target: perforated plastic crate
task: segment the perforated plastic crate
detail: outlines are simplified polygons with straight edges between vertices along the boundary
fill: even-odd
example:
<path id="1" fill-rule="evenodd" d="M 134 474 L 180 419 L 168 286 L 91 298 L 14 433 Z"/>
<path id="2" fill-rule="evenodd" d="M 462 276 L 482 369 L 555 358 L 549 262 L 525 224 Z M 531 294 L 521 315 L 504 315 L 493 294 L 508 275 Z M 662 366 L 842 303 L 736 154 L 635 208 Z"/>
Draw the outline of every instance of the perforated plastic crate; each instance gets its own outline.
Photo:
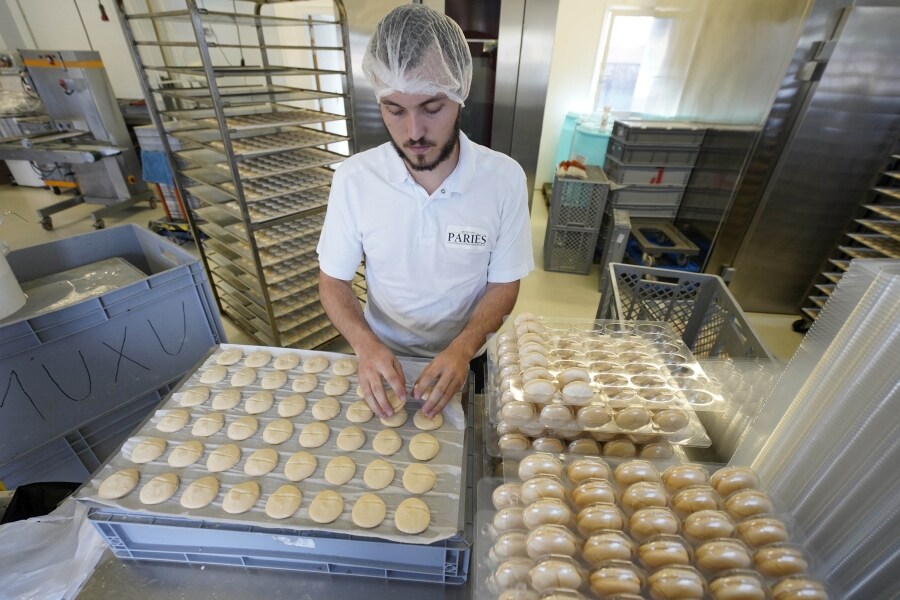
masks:
<path id="1" fill-rule="evenodd" d="M 589 178 L 585 179 L 558 177 L 554 180 L 550 214 L 548 226 L 591 229 L 599 229 L 609 192 L 609 180 L 601 168 L 593 166 L 587 166 L 586 171 Z"/>
<path id="2" fill-rule="evenodd" d="M 643 206 L 664 207 L 678 207 L 685 191 L 685 186 L 640 186 L 634 185 L 615 190 L 611 194 L 610 204 L 614 208 L 623 208 L 630 210 Z"/>
<path id="3" fill-rule="evenodd" d="M 154 409 L 177 382 L 173 382 L 142 397 L 119 406 L 112 411 L 22 455 L 0 467 L 0 479 L 6 487 L 13 488 L 30 483 L 45 481 L 81 482 L 85 480 L 115 452 Z"/>
<path id="4" fill-rule="evenodd" d="M 609 178 L 616 183 L 630 185 L 683 186 L 687 184 L 691 176 L 692 166 L 656 165 L 640 165 L 626 164 L 613 157 L 609 157 L 605 165 Z"/>
<path id="5" fill-rule="evenodd" d="M 707 128 L 697 123 L 670 121 L 616 120 L 613 127 L 613 136 L 627 142 L 653 144 L 694 145 L 700 145 L 704 138 Z"/>
<path id="6" fill-rule="evenodd" d="M 576 229 L 552 227 L 548 225 L 545 235 L 544 248 L 544 270 L 553 271 L 586 274 L 590 272 L 599 231 L 598 229 Z"/>
<path id="7" fill-rule="evenodd" d="M 0 469 L 52 440 L 65 448 L 66 436 L 185 375 L 212 346 L 226 340 L 203 267 L 196 257 L 160 237 L 133 224 L 101 230 L 10 252 L 7 258 L 18 281 L 26 282 L 115 257 L 126 260 L 146 277 L 114 289 L 101 289 L 95 294 L 29 318 L 27 311 L 18 318 L 0 325 L 0 457 Z"/>
<path id="8" fill-rule="evenodd" d="M 747 320 L 742 310 L 720 277 L 658 268 L 613 263 L 609 266 L 615 313 L 610 317 L 626 320 L 668 321 L 681 335 L 685 343 L 697 357 L 713 357 L 773 358 Z"/>
<path id="9" fill-rule="evenodd" d="M 640 144 L 632 143 L 616 137 L 611 137 L 607 151 L 607 159 L 611 157 L 630 165 L 661 166 L 694 166 L 699 154 L 699 146 L 670 146 L 658 144 Z"/>

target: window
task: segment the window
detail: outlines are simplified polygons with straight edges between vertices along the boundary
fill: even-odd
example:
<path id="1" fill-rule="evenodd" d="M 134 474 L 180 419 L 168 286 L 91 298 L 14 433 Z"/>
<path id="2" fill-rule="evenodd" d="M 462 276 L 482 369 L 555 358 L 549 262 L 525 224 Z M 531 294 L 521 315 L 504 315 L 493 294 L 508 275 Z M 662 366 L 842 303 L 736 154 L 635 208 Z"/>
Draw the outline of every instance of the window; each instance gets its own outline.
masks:
<path id="1" fill-rule="evenodd" d="M 601 113 L 606 106 L 619 113 L 624 113 L 640 110 L 635 104 L 635 94 L 646 48 L 650 42 L 653 20 L 653 16 L 630 13 L 623 14 L 614 12 L 610 14 L 605 47 L 601 49 L 601 61 L 597 82 L 595 110 Z"/>

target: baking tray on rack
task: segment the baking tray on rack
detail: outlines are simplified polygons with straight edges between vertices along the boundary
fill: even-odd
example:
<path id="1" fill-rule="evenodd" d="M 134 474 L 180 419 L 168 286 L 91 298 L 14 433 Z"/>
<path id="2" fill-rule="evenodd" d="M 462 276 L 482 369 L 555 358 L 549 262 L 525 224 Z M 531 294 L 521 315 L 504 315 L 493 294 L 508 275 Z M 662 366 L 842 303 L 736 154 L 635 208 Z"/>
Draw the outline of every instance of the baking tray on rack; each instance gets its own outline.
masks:
<path id="1" fill-rule="evenodd" d="M 327 99 L 339 99 L 344 97 L 342 93 L 328 92 L 281 85 L 232 85 L 218 86 L 217 91 L 223 106 L 227 107 L 262 103 Z M 215 103 L 208 87 L 187 87 L 185 88 L 161 88 L 152 90 L 162 95 L 189 100 L 203 106 L 213 107 Z M 173 111 L 166 111 L 162 114 L 168 114 Z"/>
<path id="2" fill-rule="evenodd" d="M 307 190 L 301 193 L 293 193 L 270 200 L 266 200 L 248 203 L 248 209 L 252 222 L 261 224 L 295 215 L 299 217 L 301 213 L 307 213 L 318 210 L 323 210 L 327 205 L 328 197 L 330 193 L 330 185 Z M 236 217 L 240 218 L 241 214 L 237 201 L 230 201 L 219 205 L 223 210 Z"/>
<path id="3" fill-rule="evenodd" d="M 438 486 L 424 497 L 437 505 L 453 503 L 458 511 L 432 512 L 433 532 L 445 531 L 449 534 L 411 537 L 389 532 L 390 508 L 385 524 L 367 532 L 344 524 L 348 508 L 336 522 L 326 527 L 307 520 L 304 509 L 314 492 L 334 487 L 320 483 L 317 474 L 297 485 L 305 490 L 301 510 L 286 521 L 273 521 L 256 509 L 236 517 L 221 512 L 218 502 L 196 511 L 172 510 L 163 505 L 131 508 L 126 499 L 101 504 L 93 492 L 100 479 L 117 469 L 135 465 L 125 458 L 137 439 L 146 433 L 160 435 L 155 429 L 149 429 L 157 420 L 153 416 L 142 429 L 78 495 L 92 507 L 89 519 L 107 540 L 114 554 L 122 558 L 171 561 L 198 564 L 218 564 L 334 573 L 451 584 L 465 583 L 469 573 L 469 556 L 474 536 L 474 458 L 473 417 L 462 432 L 447 425 L 432 433 L 448 444 L 446 452 L 455 453 L 453 439 L 459 439 L 461 466 L 454 472 L 451 464 L 445 471 L 440 461 L 428 464 L 438 473 Z M 282 354 L 321 355 L 333 360 L 344 355 L 243 346 L 243 351 L 264 350 L 276 357 Z M 178 405 L 185 390 L 197 382 L 192 379 L 183 383 L 166 398 L 161 408 Z M 275 471 L 258 479 L 266 493 L 281 483 Z M 297 339 L 313 339 L 319 334 L 328 335 L 327 328 L 312 324 Z M 411 369 L 410 378 L 427 363 L 403 360 L 405 369 Z M 380 493 L 391 507 L 396 481 Z M 401 449 L 393 462 L 406 463 L 405 450 Z M 360 426 L 367 432 L 373 421 L 377 430 L 383 427 L 374 420 Z M 177 433 L 166 435 L 173 442 L 181 441 Z M 232 483 L 227 474 L 222 474 L 223 486 Z M 342 492 L 356 496 L 353 484 Z M 154 474 L 153 462 L 141 468 Z M 295 450 L 278 446 L 279 454 Z M 343 426 L 340 414 L 332 425 Z M 321 449 L 328 457 L 330 443 Z M 223 344 L 218 350 L 237 347 Z M 183 476 L 193 468 L 185 466 Z M 471 380 L 466 395 L 471 396 Z"/>
<path id="4" fill-rule="evenodd" d="M 229 130 L 240 131 L 276 126 L 287 126 L 320 123 L 347 119 L 342 115 L 309 109 L 288 107 L 280 105 L 271 105 L 265 112 L 258 110 L 244 114 L 226 114 L 225 121 Z M 218 122 L 214 115 L 206 118 L 200 119 L 199 122 L 209 127 L 218 127 Z"/>

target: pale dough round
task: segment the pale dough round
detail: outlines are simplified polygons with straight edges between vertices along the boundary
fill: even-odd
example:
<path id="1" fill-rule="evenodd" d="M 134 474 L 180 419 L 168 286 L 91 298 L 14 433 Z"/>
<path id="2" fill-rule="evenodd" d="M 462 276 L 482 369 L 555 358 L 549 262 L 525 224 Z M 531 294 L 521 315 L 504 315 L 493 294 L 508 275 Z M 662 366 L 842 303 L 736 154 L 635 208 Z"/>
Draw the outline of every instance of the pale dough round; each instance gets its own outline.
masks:
<path id="1" fill-rule="evenodd" d="M 240 361 L 243 357 L 243 352 L 238 348 L 228 348 L 222 350 L 220 354 L 216 357 L 216 363 L 220 365 L 232 365 Z"/>
<path id="2" fill-rule="evenodd" d="M 174 409 L 169 411 L 161 417 L 156 427 L 158 430 L 167 433 L 173 433 L 178 431 L 186 425 L 190 419 L 190 413 L 184 409 Z"/>
<path id="3" fill-rule="evenodd" d="M 336 359 L 332 366 L 332 372 L 336 375 L 347 377 L 356 373 L 358 369 L 358 364 L 356 360 L 349 358 Z"/>
<path id="4" fill-rule="evenodd" d="M 203 443 L 198 440 L 191 440 L 180 445 L 174 448 L 168 457 L 168 463 L 171 467 L 178 468 L 186 467 L 195 463 L 202 456 L 204 449 Z"/>
<path id="5" fill-rule="evenodd" d="M 252 415 L 264 413 L 270 409 L 274 403 L 274 395 L 269 391 L 262 390 L 254 393 L 251 397 L 247 399 L 244 405 L 244 409 L 246 413 Z"/>
<path id="6" fill-rule="evenodd" d="M 174 494 L 178 487 L 179 483 L 179 477 L 174 473 L 165 473 L 155 477 L 143 486 L 139 495 L 140 500 L 143 504 L 152 505 L 159 504 L 166 501 Z"/>
<path id="7" fill-rule="evenodd" d="M 352 403 L 348 408 L 346 412 L 346 416 L 349 421 L 355 423 L 365 423 L 372 419 L 374 413 L 368 405 L 365 400 L 359 400 Z"/>
<path id="8" fill-rule="evenodd" d="M 395 468 L 389 463 L 382 459 L 374 459 L 366 468 L 363 475 L 363 479 L 367 486 L 372 489 L 379 490 L 384 488 L 391 484 L 395 475 Z"/>
<path id="9" fill-rule="evenodd" d="M 344 394 L 349 390 L 350 384 L 349 380 L 345 377 L 341 376 L 334 376 L 325 382 L 324 387 L 324 393 L 329 396 L 339 396 Z"/>
<path id="10" fill-rule="evenodd" d="M 198 406 L 206 402 L 210 395 L 210 389 L 205 386 L 196 386 L 187 389 L 182 392 L 179 401 L 180 405 L 186 407 Z"/>
<path id="11" fill-rule="evenodd" d="M 213 398 L 211 405 L 214 410 L 230 410 L 239 404 L 241 399 L 241 392 L 237 389 L 231 388 L 218 393 Z"/>
<path id="12" fill-rule="evenodd" d="M 388 456 L 392 455 L 398 451 L 402 445 L 402 440 L 398 433 L 391 429 L 386 429 L 378 433 L 374 438 L 372 444 L 374 450 L 379 454 L 383 456 Z"/>
<path id="13" fill-rule="evenodd" d="M 166 448 L 166 441 L 161 438 L 146 438 L 138 443 L 133 449 L 131 455 L 131 460 L 136 463 L 143 464 L 150 462 L 160 457 L 164 452 Z"/>
<path id="14" fill-rule="evenodd" d="M 366 439 L 365 432 L 357 426 L 348 426 L 341 431 L 338 436 L 336 442 L 339 449 L 346 452 L 356 451 L 365 444 Z"/>
<path id="15" fill-rule="evenodd" d="M 269 352 L 259 350 L 253 352 L 246 357 L 244 361 L 245 366 L 252 368 L 257 368 L 265 366 L 270 362 L 272 357 Z"/>
<path id="16" fill-rule="evenodd" d="M 405 424 L 408 418 L 407 410 L 401 409 L 395 412 L 390 416 L 385 418 L 381 418 L 380 421 L 384 426 L 395 428 L 400 427 Z"/>
<path id="17" fill-rule="evenodd" d="M 308 357 L 304 360 L 302 368 L 305 373 L 311 373 L 313 374 L 321 372 L 328 368 L 330 362 L 325 357 L 316 355 Z"/>
<path id="18" fill-rule="evenodd" d="M 273 470 L 277 464 L 278 460 L 278 453 L 274 449 L 268 448 L 262 448 L 253 452 L 247 459 L 244 466 L 244 471 L 247 475 L 254 476 L 260 476 L 265 475 Z"/>
<path id="19" fill-rule="evenodd" d="M 249 385 L 255 381 L 257 375 L 255 369 L 248 367 L 239 368 L 232 376 L 231 381 L 232 386 L 237 387 L 244 387 Z"/>
<path id="20" fill-rule="evenodd" d="M 315 374 L 307 373 L 297 377 L 292 384 L 292 391 L 300 393 L 307 393 L 314 390 L 318 385 L 318 379 Z"/>
<path id="21" fill-rule="evenodd" d="M 311 410 L 314 418 L 321 421 L 329 420 L 337 416 L 340 411 L 340 405 L 337 399 L 330 396 L 324 396 L 313 405 Z"/>
<path id="22" fill-rule="evenodd" d="M 201 374 L 199 378 L 199 382 L 206 384 L 215 384 L 223 380 L 227 375 L 227 367 L 223 365 L 214 365 L 205 369 Z"/>
<path id="23" fill-rule="evenodd" d="M 214 500 L 218 493 L 220 487 L 219 480 L 213 476 L 205 476 L 195 480 L 189 484 L 182 494 L 179 502 L 184 508 L 191 509 L 200 509 L 206 507 Z"/>
<path id="24" fill-rule="evenodd" d="M 331 490 L 324 490 L 317 495 L 313 500 L 309 508 L 309 515 L 312 520 L 321 524 L 331 523 L 339 517 L 343 510 L 344 504 L 343 497 L 338 493 Z"/>
<path id="25" fill-rule="evenodd" d="M 317 466 L 317 460 L 315 456 L 308 452 L 299 452 L 294 454 L 290 457 L 285 465 L 284 472 L 286 477 L 292 481 L 300 481 L 305 479 L 311 475 L 315 470 Z"/>
<path id="26" fill-rule="evenodd" d="M 416 435 L 410 440 L 409 447 L 410 454 L 417 460 L 426 461 L 430 460 L 436 456 L 440 450 L 440 443 L 435 437 L 427 433 L 421 433 Z"/>
<path id="27" fill-rule="evenodd" d="M 437 429 L 441 427 L 443 423 L 443 418 L 442 413 L 438 413 L 433 417 L 429 417 L 420 411 L 416 412 L 413 419 L 414 425 L 417 428 L 424 431 L 429 431 Z"/>
<path id="28" fill-rule="evenodd" d="M 232 487 L 224 496 L 222 509 L 231 514 L 240 514 L 248 511 L 255 505 L 259 498 L 260 494 L 260 489 L 258 484 L 254 481 L 246 481 Z"/>
<path id="29" fill-rule="evenodd" d="M 301 431 L 299 438 L 300 445 L 305 448 L 317 448 L 326 443 L 330 434 L 330 429 L 327 424 L 320 422 L 313 422 L 305 425 Z"/>
<path id="30" fill-rule="evenodd" d="M 274 368 L 280 370 L 289 370 L 298 366 L 300 362 L 300 356 L 297 354 L 290 353 L 292 354 L 283 354 L 277 357 L 273 365 Z"/>
<path id="31" fill-rule="evenodd" d="M 277 411 L 279 416 L 287 418 L 296 416 L 302 413 L 307 408 L 307 402 L 304 396 L 299 394 L 295 394 L 285 398 L 279 402 Z"/>
<path id="32" fill-rule="evenodd" d="M 118 499 L 128 494 L 137 486 L 139 479 L 139 473 L 137 469 L 126 469 L 115 472 L 104 479 L 99 485 L 97 494 L 100 498 L 107 499 Z"/>
<path id="33" fill-rule="evenodd" d="M 241 454 L 241 450 L 236 444 L 228 444 L 219 447 L 212 451 L 208 457 L 206 465 L 209 472 L 221 472 L 226 471 L 233 467 L 240 460 Z"/>
<path id="34" fill-rule="evenodd" d="M 394 411 L 398 411 L 405 406 L 406 400 L 401 398 L 389 387 L 386 391 L 386 396 L 389 403 Z"/>
<path id="35" fill-rule="evenodd" d="M 423 494 L 431 490 L 436 483 L 436 475 L 428 466 L 420 464 L 412 464 L 404 471 L 402 482 L 405 489 L 411 493 L 416 494 Z"/>
<path id="36" fill-rule="evenodd" d="M 395 525 L 398 530 L 404 533 L 411 534 L 417 534 L 426 530 L 430 523 L 430 511 L 426 503 L 417 498 L 409 498 L 400 503 L 396 511 L 394 518 Z"/>
<path id="37" fill-rule="evenodd" d="M 275 390 L 280 388 L 287 383 L 287 375 L 282 371 L 276 370 L 265 373 L 261 381 L 261 387 L 266 390 Z"/>
<path id="38" fill-rule="evenodd" d="M 371 493 L 366 493 L 361 495 L 354 505 L 351 514 L 352 519 L 355 525 L 367 529 L 374 528 L 382 523 L 386 515 L 386 507 L 384 501 L 376 495 Z"/>
<path id="39" fill-rule="evenodd" d="M 255 417 L 249 416 L 245 416 L 239 418 L 230 424 L 227 430 L 227 438 L 239 441 L 248 439 L 255 434 L 258 429 L 258 421 Z"/>
<path id="40" fill-rule="evenodd" d="M 266 443 L 276 445 L 280 444 L 286 441 L 293 435 L 294 429 L 292 422 L 286 419 L 277 419 L 268 424 L 265 428 L 263 434 L 263 439 Z"/>
<path id="41" fill-rule="evenodd" d="M 224 425 L 224 415 L 220 412 L 214 412 L 203 415 L 196 420 L 192 427 L 192 435 L 199 437 L 208 437 L 218 432 Z"/>
<path id="42" fill-rule="evenodd" d="M 324 476 L 327 482 L 333 485 L 342 485 L 348 482 L 354 477 L 356 469 L 356 464 L 352 459 L 346 456 L 338 456 L 329 461 L 325 469 Z"/>
<path id="43" fill-rule="evenodd" d="M 301 503 L 302 497 L 300 490 L 293 486 L 285 484 L 281 486 L 273 493 L 268 498 L 265 505 L 265 512 L 270 518 L 277 519 L 284 519 L 292 516 L 298 510 Z"/>

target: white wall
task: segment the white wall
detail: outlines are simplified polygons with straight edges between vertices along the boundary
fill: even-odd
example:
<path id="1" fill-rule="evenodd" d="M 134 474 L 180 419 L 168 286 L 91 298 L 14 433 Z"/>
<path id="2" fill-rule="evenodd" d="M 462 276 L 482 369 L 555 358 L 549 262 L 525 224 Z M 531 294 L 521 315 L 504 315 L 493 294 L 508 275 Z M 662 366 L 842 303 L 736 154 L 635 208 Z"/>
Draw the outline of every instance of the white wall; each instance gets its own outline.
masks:
<path id="1" fill-rule="evenodd" d="M 535 187 L 540 188 L 543 183 L 551 181 L 555 170 L 555 156 L 565 115 L 570 111 L 589 112 L 592 81 L 606 3 L 595 0 L 560 0 L 551 66 L 535 180 Z"/>

